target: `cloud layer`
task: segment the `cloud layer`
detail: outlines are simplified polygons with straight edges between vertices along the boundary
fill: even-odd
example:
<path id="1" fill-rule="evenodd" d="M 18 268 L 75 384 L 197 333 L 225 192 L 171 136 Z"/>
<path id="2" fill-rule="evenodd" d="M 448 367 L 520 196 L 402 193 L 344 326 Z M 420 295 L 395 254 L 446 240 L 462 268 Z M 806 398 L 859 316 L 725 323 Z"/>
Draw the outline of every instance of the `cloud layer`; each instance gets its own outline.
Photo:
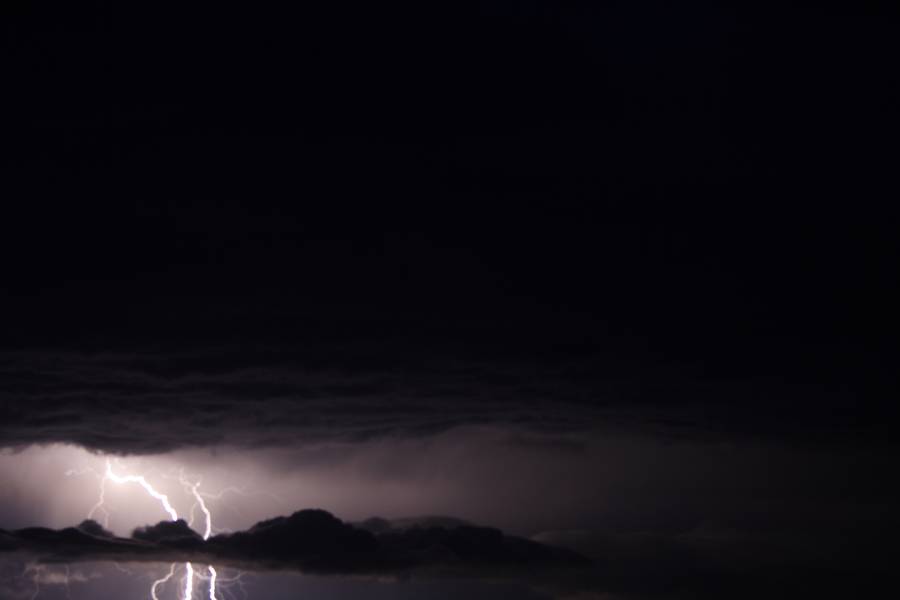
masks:
<path id="1" fill-rule="evenodd" d="M 770 379 L 710 379 L 693 370 L 649 365 L 640 367 L 607 349 L 555 353 L 549 356 L 503 350 L 498 356 L 485 348 L 459 353 L 415 350 L 415 345 L 369 343 L 360 338 L 353 342 L 300 345 L 204 346 L 174 351 L 157 347 L 140 351 L 22 351 L 0 354 L 0 447 L 59 442 L 117 454 L 156 454 L 181 448 L 226 445 L 246 447 L 299 445 L 324 441 L 357 441 L 387 436 L 426 436 L 462 426 L 488 424 L 548 433 L 586 432 L 594 429 L 637 430 L 697 438 L 748 436 L 836 439 L 880 431 L 876 421 L 860 423 L 848 418 L 840 391 L 794 385 Z"/>
<path id="2" fill-rule="evenodd" d="M 71 443 L 106 452 L 148 454 L 184 447 L 221 445 L 256 446 L 294 445 L 325 440 L 359 440 L 395 434 L 416 436 L 439 432 L 462 424 L 506 423 L 547 430 L 582 429 L 592 409 L 577 402 L 577 391 L 555 379 L 537 382 L 534 377 L 522 377 L 517 369 L 450 361 L 421 363 L 401 372 L 384 363 L 362 364 L 352 360 L 329 364 L 320 357 L 302 357 L 283 349 L 229 354 L 228 349 L 209 348 L 199 352 L 128 354 L 30 353 L 5 356 L 1 363 L 0 445 L 11 446 L 57 442 Z"/>

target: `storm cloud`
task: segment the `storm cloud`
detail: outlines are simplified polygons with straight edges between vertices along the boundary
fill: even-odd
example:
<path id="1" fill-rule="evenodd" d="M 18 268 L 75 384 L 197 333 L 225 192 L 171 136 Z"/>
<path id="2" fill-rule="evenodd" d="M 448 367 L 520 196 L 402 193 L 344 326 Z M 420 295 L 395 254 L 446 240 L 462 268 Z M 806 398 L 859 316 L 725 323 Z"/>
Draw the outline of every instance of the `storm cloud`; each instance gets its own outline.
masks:
<path id="1" fill-rule="evenodd" d="M 180 448 L 225 445 L 245 447 L 299 445 L 328 441 L 356 441 L 389 436 L 426 436 L 463 426 L 495 425 L 548 434 L 563 434 L 596 430 L 641 431 L 676 437 L 706 439 L 725 436 L 839 438 L 884 434 L 883 423 L 853 418 L 853 395 L 840 390 L 761 378 L 701 379 L 693 366 L 662 365 L 636 368 L 625 345 L 618 354 L 611 347 L 579 349 L 551 356 L 485 348 L 465 353 L 417 351 L 415 345 L 390 345 L 355 339 L 348 342 L 283 345 L 219 345 L 175 350 L 160 348 L 121 352 L 114 349 L 4 352 L 0 357 L 0 445 L 13 448 L 37 443 L 67 443 L 115 454 L 155 454 Z"/>
<path id="2" fill-rule="evenodd" d="M 893 570 L 900 490 L 895 474 L 898 449 L 897 220 L 882 200 L 896 183 L 891 155 L 896 121 L 896 9 L 803 2 L 538 2 L 306 3 L 283 11 L 117 3 L 17 4 L 9 18 L 10 98 L 1 169 L 7 201 L 0 224 L 0 549 L 0 597 L 32 598 L 35 591 L 2 581 L 22 574 L 16 555 L 42 561 L 212 561 L 230 565 L 393 578 L 443 571 L 454 586 L 461 576 L 516 577 L 561 600 L 861 596 Z M 34 584 L 66 581 L 56 572 L 34 572 Z M 88 598 L 131 596 L 101 587 Z M 446 598 L 480 598 L 452 588 Z"/>
<path id="3" fill-rule="evenodd" d="M 408 371 L 384 364 L 330 364 L 318 356 L 305 360 L 280 348 L 254 353 L 235 353 L 233 349 L 208 348 L 200 352 L 127 354 L 32 353 L 3 357 L 0 373 L 2 401 L 0 405 L 0 444 L 8 446 L 58 442 L 71 443 L 91 449 L 122 454 L 158 453 L 188 446 L 273 446 L 312 443 L 327 440 L 359 440 L 395 434 L 414 436 L 436 433 L 462 425 L 502 423 L 552 431 L 581 430 L 594 411 L 578 401 L 578 390 L 559 389 L 553 382 L 521 377 L 517 367 L 508 369 L 471 362 L 424 363 Z"/>

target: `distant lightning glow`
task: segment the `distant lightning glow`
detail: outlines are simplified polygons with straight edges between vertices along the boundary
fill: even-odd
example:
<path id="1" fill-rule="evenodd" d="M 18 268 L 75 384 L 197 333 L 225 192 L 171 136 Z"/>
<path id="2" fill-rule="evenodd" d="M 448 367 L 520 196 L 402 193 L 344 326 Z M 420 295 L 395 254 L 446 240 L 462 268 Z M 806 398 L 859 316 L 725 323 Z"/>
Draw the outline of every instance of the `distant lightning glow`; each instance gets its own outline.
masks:
<path id="1" fill-rule="evenodd" d="M 25 566 L 25 570 L 23 573 L 23 577 L 32 574 L 32 581 L 34 585 L 34 590 L 29 600 L 36 600 L 39 595 L 41 590 L 40 585 L 40 577 L 44 569 L 43 565 L 37 565 L 30 563 Z"/>
<path id="2" fill-rule="evenodd" d="M 29 577 L 34 587 L 28 600 L 36 600 L 41 594 L 43 584 L 50 586 L 62 586 L 65 590 L 65 598 L 71 599 L 71 590 L 70 585 L 73 576 L 69 564 L 61 565 L 62 571 L 57 571 L 51 568 L 47 565 L 30 562 L 25 564 L 25 568 L 20 577 L 25 578 Z M 85 575 L 76 575 L 76 581 L 85 581 Z"/>

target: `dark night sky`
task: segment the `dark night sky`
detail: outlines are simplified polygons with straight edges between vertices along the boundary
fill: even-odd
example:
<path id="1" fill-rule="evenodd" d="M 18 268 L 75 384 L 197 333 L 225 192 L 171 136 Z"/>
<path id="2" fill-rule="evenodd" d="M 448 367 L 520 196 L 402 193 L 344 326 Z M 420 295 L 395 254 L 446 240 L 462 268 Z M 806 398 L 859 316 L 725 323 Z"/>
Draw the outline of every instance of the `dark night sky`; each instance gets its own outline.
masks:
<path id="1" fill-rule="evenodd" d="M 746 569 L 762 587 L 813 582 L 843 590 L 884 571 L 898 492 L 889 475 L 895 451 L 898 277 L 897 198 L 897 9 L 874 3 L 641 1 L 312 3 L 296 8 L 200 3 L 10 2 L 2 8 L 4 40 L 0 244 L 0 447 L 61 443 L 123 455 L 163 456 L 214 450 L 265 462 L 293 451 L 323 495 L 287 497 L 328 504 L 349 518 L 409 512 L 456 514 L 564 545 L 577 534 L 579 550 L 621 564 L 607 588 L 624 597 L 720 594 Z M 680 544 L 711 526 L 735 554 L 726 567 Z M 36 524 L 24 493 L 0 498 L 0 528 Z M 343 500 L 385 482 L 405 486 L 408 501 L 394 504 L 382 489 L 368 506 Z M 818 544 L 836 550 L 771 567 L 761 556 Z M 656 569 L 665 585 L 629 588 L 636 572 Z M 258 466 L 277 482 L 282 466 Z M 470 455 L 484 457 L 483 469 L 465 465 Z M 496 480 L 497 497 L 476 491 Z M 436 488 L 430 470 L 446 477 Z"/>

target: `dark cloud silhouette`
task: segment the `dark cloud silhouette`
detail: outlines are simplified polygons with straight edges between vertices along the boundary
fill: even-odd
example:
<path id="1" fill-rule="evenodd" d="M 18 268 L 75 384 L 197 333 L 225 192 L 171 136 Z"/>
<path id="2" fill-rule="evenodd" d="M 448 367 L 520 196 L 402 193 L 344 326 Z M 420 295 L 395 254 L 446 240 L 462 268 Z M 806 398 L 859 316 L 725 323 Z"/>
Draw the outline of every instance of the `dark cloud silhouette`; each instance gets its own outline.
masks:
<path id="1" fill-rule="evenodd" d="M 96 538 L 111 538 L 115 537 L 114 534 L 103 527 L 98 523 L 91 519 L 87 519 L 77 526 L 77 529 L 86 534 Z"/>
<path id="2" fill-rule="evenodd" d="M 599 595 L 601 591 L 613 598 L 646 599 L 656 598 L 693 599 L 731 598 L 752 600 L 761 597 L 782 599 L 813 598 L 831 599 L 876 596 L 889 584 L 893 568 L 885 557 L 888 547 L 876 549 L 845 539 L 840 542 L 865 549 L 866 559 L 847 552 L 827 557 L 827 550 L 811 559 L 809 550 L 824 537 L 837 535 L 834 531 L 820 532 L 811 539 L 801 540 L 795 534 L 776 540 L 768 533 L 710 528 L 698 528 L 687 531 L 637 531 L 615 534 L 575 530 L 545 532 L 534 537 L 542 542 L 577 549 L 588 556 L 597 557 L 594 568 L 585 576 L 568 581 L 558 580 L 549 588 L 556 597 L 582 598 L 578 594 L 588 590 Z"/>
<path id="3" fill-rule="evenodd" d="M 183 548 L 198 548 L 202 545 L 203 539 L 198 533 L 192 530 L 184 520 L 180 519 L 176 521 L 163 521 L 155 525 L 136 528 L 132 534 L 133 539 L 167 546 Z"/>
<path id="4" fill-rule="evenodd" d="M 450 518 L 439 521 L 445 526 L 404 524 L 394 528 L 388 521 L 378 533 L 343 522 L 324 510 L 302 510 L 291 515 L 259 522 L 245 531 L 214 536 L 206 542 L 183 521 L 165 522 L 136 529 L 131 538 L 115 538 L 94 522 L 86 521 L 78 527 L 55 530 L 34 527 L 13 531 L 0 531 L 0 549 L 6 552 L 28 552 L 48 561 L 101 560 L 171 561 L 179 560 L 255 566 L 259 568 L 287 568 L 319 573 L 352 573 L 401 574 L 423 569 L 456 569 L 475 572 L 484 569 L 538 569 L 582 569 L 590 566 L 590 560 L 575 552 L 504 534 L 497 529 L 459 524 Z"/>
<path id="5" fill-rule="evenodd" d="M 873 593 L 887 581 L 893 568 L 886 557 L 881 563 L 859 564 L 840 556 L 822 562 L 793 554 L 790 548 L 773 546 L 765 535 L 709 528 L 683 532 L 600 534 L 580 530 L 550 531 L 525 539 L 448 517 L 391 520 L 374 518 L 356 525 L 341 521 L 324 510 L 307 510 L 260 522 L 245 531 L 215 536 L 205 542 L 182 521 L 161 523 L 137 529 L 131 538 L 116 538 L 91 521 L 60 530 L 33 528 L 0 532 L 0 552 L 49 563 L 106 560 L 137 562 L 193 562 L 260 571 L 289 570 L 308 573 L 410 578 L 444 578 L 516 580 L 557 599 L 621 598 L 626 599 L 681 598 L 795 598 L 800 597 L 837 598 Z"/>

